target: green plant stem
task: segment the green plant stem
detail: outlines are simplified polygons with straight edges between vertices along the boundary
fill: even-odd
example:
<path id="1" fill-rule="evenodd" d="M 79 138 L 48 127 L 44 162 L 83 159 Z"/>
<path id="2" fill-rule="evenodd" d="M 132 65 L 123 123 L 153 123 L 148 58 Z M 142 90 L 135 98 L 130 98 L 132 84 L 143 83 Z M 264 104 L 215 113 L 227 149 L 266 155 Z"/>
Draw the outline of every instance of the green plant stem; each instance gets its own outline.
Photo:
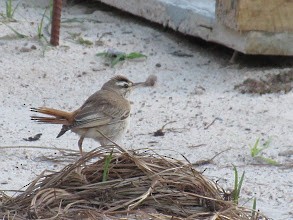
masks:
<path id="1" fill-rule="evenodd" d="M 6 17 L 10 19 L 12 19 L 16 10 L 18 7 L 20 3 L 20 1 L 18 2 L 14 8 L 13 7 L 12 0 L 6 0 L 5 5 L 6 3 Z"/>
<path id="2" fill-rule="evenodd" d="M 233 165 L 234 173 L 234 185 L 233 196 L 233 200 L 235 204 L 239 204 L 238 203 L 240 197 L 240 193 L 244 179 L 245 173 L 245 171 L 243 172 L 239 181 L 238 180 L 238 172 L 237 167 Z"/>
<path id="3" fill-rule="evenodd" d="M 256 211 L 256 199 L 255 197 L 253 201 L 252 214 L 252 219 L 254 220 L 255 219 Z"/>
<path id="4" fill-rule="evenodd" d="M 103 174 L 102 180 L 103 182 L 107 181 L 109 173 L 109 168 L 111 160 L 112 160 L 113 150 L 112 150 L 108 156 L 107 155 L 105 161 L 104 165 Z"/>

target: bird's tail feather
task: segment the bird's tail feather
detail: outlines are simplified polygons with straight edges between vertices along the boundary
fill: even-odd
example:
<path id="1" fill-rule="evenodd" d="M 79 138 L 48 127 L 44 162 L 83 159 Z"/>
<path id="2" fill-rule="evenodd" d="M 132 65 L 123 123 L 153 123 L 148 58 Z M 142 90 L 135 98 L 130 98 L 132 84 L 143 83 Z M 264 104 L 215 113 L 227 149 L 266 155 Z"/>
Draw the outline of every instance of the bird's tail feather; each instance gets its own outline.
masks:
<path id="1" fill-rule="evenodd" d="M 31 120 L 32 120 L 36 121 L 40 123 L 55 124 L 69 125 L 71 124 L 73 119 L 72 114 L 71 112 L 67 112 L 51 108 L 43 107 L 39 107 L 41 108 L 32 108 L 30 109 L 32 110 L 30 111 L 48 115 L 52 117 L 50 117 L 34 116 L 36 115 L 31 116 Z"/>

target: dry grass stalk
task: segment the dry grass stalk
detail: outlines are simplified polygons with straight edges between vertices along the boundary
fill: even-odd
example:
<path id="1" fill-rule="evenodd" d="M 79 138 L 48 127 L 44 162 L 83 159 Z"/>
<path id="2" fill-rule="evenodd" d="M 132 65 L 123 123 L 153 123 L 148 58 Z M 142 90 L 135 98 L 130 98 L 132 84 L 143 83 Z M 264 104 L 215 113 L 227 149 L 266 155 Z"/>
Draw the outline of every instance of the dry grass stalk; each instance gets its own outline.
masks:
<path id="1" fill-rule="evenodd" d="M 214 183 L 208 180 L 200 173 L 193 168 L 191 164 L 168 158 L 144 152 L 142 153 L 122 151 L 113 153 L 110 163 L 107 181 L 102 182 L 103 174 L 103 169 L 106 158 L 109 153 L 101 150 L 94 150 L 84 156 L 73 164 L 67 166 L 59 172 L 53 173 L 42 172 L 30 185 L 25 192 L 13 197 L 2 196 L 0 217 L 4 219 L 101 219 L 108 217 L 115 219 L 122 216 L 135 219 L 146 219 L 150 217 L 154 219 L 237 219 L 245 220 L 251 218 L 251 211 L 244 208 L 238 207 L 229 201 L 224 201 L 223 196 Z"/>

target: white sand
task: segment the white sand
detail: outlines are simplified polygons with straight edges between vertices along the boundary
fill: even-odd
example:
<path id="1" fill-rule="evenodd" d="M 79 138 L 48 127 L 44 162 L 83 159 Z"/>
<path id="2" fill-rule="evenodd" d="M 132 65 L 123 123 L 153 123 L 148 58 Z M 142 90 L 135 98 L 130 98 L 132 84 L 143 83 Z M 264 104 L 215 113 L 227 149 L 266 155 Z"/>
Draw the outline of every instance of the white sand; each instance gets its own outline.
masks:
<path id="1" fill-rule="evenodd" d="M 142 22 L 135 22 L 136 18 L 132 18 L 108 11 L 90 10 L 82 6 L 69 6 L 63 9 L 63 19 L 79 18 L 84 22 L 62 23 L 60 46 L 55 48 L 46 47 L 36 38 L 38 25 L 44 11 L 41 2 L 29 1 L 20 4 L 15 13 L 16 22 L 5 23 L 28 37 L 24 39 L 10 38 L 15 34 L 0 22 L 0 40 L 1 124 L 0 128 L 1 146 L 41 146 L 78 149 L 77 144 L 78 137 L 69 131 L 59 139 L 55 138 L 61 126 L 35 124 L 30 121 L 30 107 L 46 106 L 67 110 L 73 110 L 81 105 L 87 97 L 99 89 L 103 83 L 116 74 L 122 74 L 134 81 L 141 81 L 151 74 L 157 74 L 159 82 L 155 88 L 147 88 L 135 91 L 130 98 L 133 102 L 130 128 L 123 141 L 123 146 L 129 149 L 149 147 L 163 154 L 178 158 L 183 154 L 192 162 L 212 158 L 216 153 L 231 148 L 213 160 L 212 164 L 199 167 L 210 178 L 216 181 L 225 188 L 233 186 L 233 164 L 238 167 L 239 173 L 246 171 L 244 185 L 241 194 L 242 199 L 240 204 L 246 203 L 246 207 L 252 207 L 252 198 L 257 197 L 257 208 L 274 219 L 293 219 L 293 174 L 292 169 L 282 167 L 253 165 L 261 163 L 250 156 L 249 145 L 253 145 L 258 137 L 262 142 L 271 139 L 271 147 L 265 150 L 264 156 L 272 158 L 283 164 L 292 164 L 292 155 L 280 156 L 278 155 L 293 148 L 293 92 L 286 94 L 253 95 L 241 94 L 233 89 L 235 85 L 250 77 L 257 78 L 268 73 L 279 73 L 283 69 L 229 66 L 227 54 L 218 50 L 206 49 L 196 43 L 187 42 L 184 37 L 165 32 Z M 50 150 L 16 149 L 0 149 L 1 165 L 0 190 L 19 189 L 28 183 L 44 170 L 59 170 L 64 164 L 42 161 L 41 156 L 51 156 L 59 152 Z M 127 61 L 112 68 L 105 66 L 105 60 L 94 54 L 112 48 L 129 53 L 135 51 L 142 52 L 149 57 L 143 61 Z M 69 33 L 74 34 L 80 33 L 83 38 L 95 42 L 101 35 L 105 34 L 100 40 L 104 45 L 84 46 L 75 42 Z M 171 120 L 175 122 L 166 126 L 166 134 L 162 137 L 154 137 L 152 133 Z M 44 133 L 38 142 L 27 142 L 22 139 L 38 133 Z M 83 148 L 87 151 L 99 146 L 95 141 L 86 140 Z M 177 57 L 169 54 L 179 50 L 194 57 Z M 33 45 L 37 46 L 35 50 L 20 52 Z M 207 129 L 203 129 L 216 118 L 220 118 Z M 0 9 L 4 12 L 4 1 L 0 1 Z M 206 144 L 199 147 L 191 147 L 199 144 Z M 155 67 L 158 62 L 162 67 Z"/>

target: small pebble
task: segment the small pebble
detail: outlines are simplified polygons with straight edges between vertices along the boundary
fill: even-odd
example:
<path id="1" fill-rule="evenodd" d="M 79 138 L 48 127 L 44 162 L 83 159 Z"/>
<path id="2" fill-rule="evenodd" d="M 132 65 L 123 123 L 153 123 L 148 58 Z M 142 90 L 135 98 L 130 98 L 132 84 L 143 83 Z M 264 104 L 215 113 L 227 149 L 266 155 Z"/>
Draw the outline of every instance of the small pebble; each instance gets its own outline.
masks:
<path id="1" fill-rule="evenodd" d="M 30 52 L 32 49 L 24 47 L 23 46 L 20 50 L 20 52 Z"/>

